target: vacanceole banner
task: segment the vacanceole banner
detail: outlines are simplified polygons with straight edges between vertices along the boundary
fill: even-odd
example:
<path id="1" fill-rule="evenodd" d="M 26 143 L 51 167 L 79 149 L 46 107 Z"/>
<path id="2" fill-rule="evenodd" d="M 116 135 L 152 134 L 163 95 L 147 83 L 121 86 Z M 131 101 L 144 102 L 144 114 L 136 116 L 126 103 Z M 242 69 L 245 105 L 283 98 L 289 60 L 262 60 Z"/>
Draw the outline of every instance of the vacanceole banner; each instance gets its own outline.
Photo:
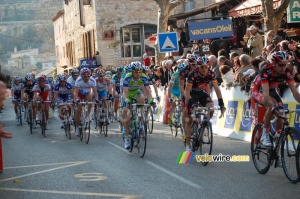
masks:
<path id="1" fill-rule="evenodd" d="M 229 37 L 233 36 L 233 29 L 232 22 L 229 18 L 225 20 L 220 20 L 204 22 L 197 22 L 189 23 L 189 34 L 190 40 L 196 40 L 209 39 L 225 37 Z"/>

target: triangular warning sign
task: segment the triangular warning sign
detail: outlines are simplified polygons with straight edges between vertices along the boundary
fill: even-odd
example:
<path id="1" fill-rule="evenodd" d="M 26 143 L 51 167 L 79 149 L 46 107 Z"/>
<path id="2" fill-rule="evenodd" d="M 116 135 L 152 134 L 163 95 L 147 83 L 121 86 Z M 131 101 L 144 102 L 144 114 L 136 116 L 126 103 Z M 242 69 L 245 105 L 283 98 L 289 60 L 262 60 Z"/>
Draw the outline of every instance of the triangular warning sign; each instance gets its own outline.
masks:
<path id="1" fill-rule="evenodd" d="M 168 36 L 167 36 L 165 41 L 162 47 L 162 49 L 167 49 L 172 48 L 170 49 L 176 48 L 174 44 L 172 42 Z"/>

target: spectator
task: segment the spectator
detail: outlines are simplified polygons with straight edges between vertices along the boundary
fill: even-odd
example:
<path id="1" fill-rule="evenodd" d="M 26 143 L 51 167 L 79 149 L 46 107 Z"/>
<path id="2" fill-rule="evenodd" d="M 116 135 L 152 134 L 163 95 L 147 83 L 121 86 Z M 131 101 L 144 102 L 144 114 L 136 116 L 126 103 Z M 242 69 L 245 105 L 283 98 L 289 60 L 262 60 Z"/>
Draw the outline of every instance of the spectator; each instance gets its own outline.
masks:
<path id="1" fill-rule="evenodd" d="M 219 68 L 222 79 L 222 83 L 221 85 L 227 89 L 231 87 L 233 85 L 234 77 L 233 69 L 229 66 L 225 65 L 221 65 L 223 66 L 219 66 L 221 67 Z"/>
<path id="2" fill-rule="evenodd" d="M 258 32 L 258 28 L 256 26 L 252 25 L 246 30 L 249 30 L 250 32 L 250 36 L 248 41 L 247 46 L 250 50 L 250 56 L 254 58 L 255 57 L 260 55 L 262 51 L 263 47 L 263 41 L 262 37 Z"/>
<path id="3" fill-rule="evenodd" d="M 214 72 L 219 85 L 222 83 L 222 79 L 221 74 L 219 68 L 218 60 L 215 55 L 211 55 L 209 56 L 208 57 L 209 61 L 210 69 L 211 70 Z M 223 57 L 225 56 L 220 56 Z"/>
<path id="4" fill-rule="evenodd" d="M 188 43 L 185 32 L 184 32 L 182 28 L 178 28 L 177 31 L 178 38 L 179 50 L 179 54 L 182 55 L 183 53 L 183 48 L 186 47 L 186 46 Z"/>
<path id="5" fill-rule="evenodd" d="M 236 82 L 237 84 L 238 85 L 242 87 L 244 86 L 244 82 L 243 84 L 241 77 L 242 78 L 244 72 L 245 72 L 249 69 L 254 69 L 251 63 L 252 60 L 250 56 L 245 54 L 242 54 L 239 58 L 241 66 L 238 73 L 238 77 Z"/>
<path id="6" fill-rule="evenodd" d="M 223 56 L 225 56 L 228 60 L 228 53 L 224 50 L 226 49 L 220 49 L 218 52 L 218 57 Z"/>
<path id="7" fill-rule="evenodd" d="M 151 64 L 151 59 L 147 54 L 146 52 L 143 56 L 143 65 L 148 66 L 152 65 Z"/>
<path id="8" fill-rule="evenodd" d="M 6 92 L 7 87 L 6 84 L 6 80 L 5 75 L 0 72 L 0 107 L 2 107 L 3 103 L 3 102 L 6 98 L 7 90 Z M 5 125 L 6 124 L 1 124 L 0 127 L 0 138 L 12 138 L 12 134 L 8 132 L 3 129 Z"/>
<path id="9" fill-rule="evenodd" d="M 199 50 L 196 50 L 192 53 L 196 56 L 197 56 L 198 59 L 200 56 L 200 51 Z"/>

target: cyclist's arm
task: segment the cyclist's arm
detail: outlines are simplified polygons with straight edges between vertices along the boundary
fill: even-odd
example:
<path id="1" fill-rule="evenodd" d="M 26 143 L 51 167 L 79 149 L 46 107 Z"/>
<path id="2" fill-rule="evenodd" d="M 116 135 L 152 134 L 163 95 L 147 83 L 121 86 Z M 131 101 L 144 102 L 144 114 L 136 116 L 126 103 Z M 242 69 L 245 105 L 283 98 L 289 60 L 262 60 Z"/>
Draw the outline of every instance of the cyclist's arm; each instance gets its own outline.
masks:
<path id="1" fill-rule="evenodd" d="M 114 84 L 112 84 L 112 95 L 115 96 L 117 95 L 115 95 L 116 91 L 116 85 Z"/>
<path id="2" fill-rule="evenodd" d="M 300 103 L 300 94 L 298 92 L 294 83 L 294 81 L 290 82 L 287 82 L 289 87 L 290 87 L 291 90 L 293 94 L 293 96 L 298 103 Z"/>
<path id="3" fill-rule="evenodd" d="M 33 100 L 36 101 L 38 97 L 37 94 L 39 92 L 34 91 Z"/>
<path id="4" fill-rule="evenodd" d="M 218 81 L 216 79 L 215 81 L 211 81 L 211 82 L 213 86 L 218 99 L 222 99 L 222 94 L 220 89 L 218 85 Z"/>
<path id="5" fill-rule="evenodd" d="M 78 100 L 79 98 L 78 94 L 79 92 L 79 87 L 76 87 L 75 90 L 75 96 Z"/>
<path id="6" fill-rule="evenodd" d="M 187 102 L 189 99 L 191 99 L 191 97 L 190 92 L 192 88 L 192 84 L 190 84 L 186 83 L 186 87 L 184 91 L 184 95 L 186 99 Z"/>
<path id="7" fill-rule="evenodd" d="M 270 101 L 269 90 L 269 85 L 270 84 L 266 83 L 261 85 L 262 89 L 263 96 L 264 100 L 263 98 L 264 102 L 262 103 L 266 106 L 273 106 L 273 104 L 271 100 Z"/>
<path id="8" fill-rule="evenodd" d="M 108 94 L 112 95 L 113 91 L 112 93 L 113 89 L 111 88 L 113 88 L 112 84 L 110 84 L 107 86 L 108 90 Z"/>
<path id="9" fill-rule="evenodd" d="M 152 98 L 152 91 L 149 85 L 148 86 L 144 86 L 144 88 L 146 92 L 147 96 L 146 94 L 147 98 Z"/>
<path id="10" fill-rule="evenodd" d="M 58 91 L 54 91 L 54 101 L 57 102 L 58 95 Z"/>
<path id="11" fill-rule="evenodd" d="M 71 95 L 71 97 L 73 100 L 75 96 L 74 95 L 74 89 L 73 88 L 69 90 Z"/>
<path id="12" fill-rule="evenodd" d="M 123 87 L 123 95 L 124 99 L 127 99 L 128 91 L 128 87 Z"/>
<path id="13" fill-rule="evenodd" d="M 99 100 L 98 96 L 97 89 L 96 87 L 92 87 L 92 91 L 94 96 L 96 100 Z"/>
<path id="14" fill-rule="evenodd" d="M 179 86 L 181 95 L 185 96 L 184 95 L 185 91 L 184 90 L 184 79 L 182 79 L 180 78 Z"/>
<path id="15" fill-rule="evenodd" d="M 11 88 L 11 92 L 12 100 L 14 97 L 14 91 L 16 90 L 12 89 Z"/>

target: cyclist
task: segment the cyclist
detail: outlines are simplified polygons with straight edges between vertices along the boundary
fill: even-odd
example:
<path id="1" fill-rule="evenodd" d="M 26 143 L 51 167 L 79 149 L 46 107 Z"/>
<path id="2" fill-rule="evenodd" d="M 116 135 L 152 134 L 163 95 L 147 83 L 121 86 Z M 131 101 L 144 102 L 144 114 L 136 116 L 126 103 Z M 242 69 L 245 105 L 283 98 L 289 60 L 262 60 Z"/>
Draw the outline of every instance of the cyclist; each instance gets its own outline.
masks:
<path id="1" fill-rule="evenodd" d="M 76 79 L 75 86 L 76 91 L 75 92 L 76 101 L 83 101 L 92 102 L 93 98 L 93 95 L 98 102 L 98 98 L 95 79 L 91 76 L 91 71 L 87 68 L 83 68 L 79 71 L 81 76 Z M 76 135 L 79 136 L 79 130 L 78 128 L 80 117 L 82 110 L 82 104 L 79 103 L 77 106 L 78 108 L 76 112 L 75 119 Z M 86 116 L 90 121 L 90 112 L 92 107 L 89 103 L 88 107 L 88 111 Z"/>
<path id="2" fill-rule="evenodd" d="M 102 70 L 98 70 L 96 73 L 97 76 L 96 81 L 96 86 L 98 95 L 98 99 L 101 100 L 105 100 L 105 106 L 106 122 L 110 122 L 108 120 L 108 102 L 106 100 L 108 95 L 110 97 L 112 96 L 111 91 L 111 85 L 107 79 L 105 79 L 104 71 Z M 95 112 L 96 114 L 96 110 L 95 108 Z"/>
<path id="3" fill-rule="evenodd" d="M 271 126 L 270 122 L 272 118 L 272 112 L 278 115 L 284 115 L 284 112 L 279 111 L 283 108 L 283 103 L 278 91 L 278 85 L 283 82 L 286 81 L 289 87 L 292 92 L 295 99 L 300 104 L 300 95 L 297 90 L 294 84 L 294 79 L 292 74 L 286 67 L 291 57 L 284 51 L 278 51 L 271 54 L 271 63 L 261 70 L 260 74 L 255 78 L 252 90 L 252 96 L 257 102 L 261 104 L 266 108 L 266 112 L 264 118 L 263 132 L 261 138 L 261 142 L 264 146 L 268 147 L 272 146 L 269 136 L 268 130 Z M 281 129 L 283 124 L 283 120 L 277 118 L 276 125 L 277 129 Z"/>
<path id="4" fill-rule="evenodd" d="M 224 103 L 222 98 L 222 94 L 218 85 L 215 75 L 212 71 L 208 69 L 209 67 L 208 62 L 208 58 L 203 56 L 198 58 L 197 63 L 198 67 L 194 70 L 188 75 L 186 84 L 185 93 L 187 120 L 185 132 L 186 134 L 186 151 L 191 151 L 190 144 L 191 131 L 191 127 L 193 120 L 191 116 L 191 111 L 194 104 L 199 103 L 203 106 L 208 107 L 215 107 L 209 93 L 207 91 L 208 84 L 211 83 L 215 90 L 218 99 L 218 103 L 221 108 L 221 117 L 225 111 Z M 213 110 L 208 112 L 207 117 L 208 121 L 213 115 Z"/>
<path id="5" fill-rule="evenodd" d="M 123 96 L 126 102 L 123 106 L 122 119 L 125 132 L 124 140 L 125 142 L 125 149 L 129 149 L 131 144 L 129 138 L 129 132 L 130 116 L 130 111 L 128 105 L 128 103 L 136 102 L 139 103 L 143 103 L 145 102 L 145 98 L 146 88 L 150 89 L 149 88 L 148 78 L 143 74 L 142 73 L 142 64 L 139 62 L 132 62 L 131 65 L 132 72 L 128 73 L 125 77 L 124 81 L 123 82 Z"/>
<path id="6" fill-rule="evenodd" d="M 38 100 L 45 101 L 49 101 L 49 100 L 51 97 L 51 88 L 50 84 L 46 83 L 46 77 L 45 75 L 41 75 L 38 79 L 38 83 L 35 84 L 33 88 L 34 95 L 33 97 L 33 101 L 35 102 Z M 49 115 L 49 102 L 45 103 L 45 109 L 46 123 L 47 123 Z M 40 120 L 40 114 L 36 114 L 36 108 L 34 111 L 34 117 L 36 117 L 36 122 L 38 123 Z M 38 111 L 42 110 L 41 109 L 41 104 L 39 104 L 37 108 Z M 47 126 L 47 124 L 45 128 L 46 129 L 48 130 Z"/>
<path id="7" fill-rule="evenodd" d="M 74 99 L 74 95 L 73 88 L 70 84 L 65 81 L 67 81 L 67 77 L 65 75 L 61 74 L 60 73 L 57 77 L 57 81 L 60 82 L 55 86 L 54 91 L 54 101 L 56 102 L 55 104 L 57 107 L 60 103 L 61 102 L 70 102 L 72 98 L 73 99 Z M 62 129 L 64 126 L 64 120 L 62 111 L 62 107 L 61 106 L 58 110 L 59 116 L 62 122 L 61 127 Z M 69 116 L 71 116 L 72 106 L 70 105 L 68 105 L 69 109 Z M 71 119 L 70 120 L 71 122 Z"/>
<path id="8" fill-rule="evenodd" d="M 24 104 L 25 109 L 27 109 L 28 105 L 28 102 L 31 101 L 32 105 L 33 108 L 32 98 L 33 100 L 33 90 L 32 90 L 34 86 L 33 80 L 34 82 L 34 78 L 32 74 L 33 73 L 28 73 L 25 75 L 24 82 L 24 86 L 23 90 L 24 90 L 23 100 L 25 101 Z M 36 127 L 35 124 L 36 125 L 34 122 L 34 128 Z"/>
<path id="9" fill-rule="evenodd" d="M 168 125 L 171 126 L 172 126 L 172 115 L 176 107 L 176 103 L 173 103 L 175 97 L 175 101 L 176 99 L 180 99 L 180 89 L 179 87 L 180 73 L 185 67 L 185 65 L 183 64 L 179 64 L 177 67 L 177 68 L 176 72 L 173 73 L 169 82 L 168 93 L 169 102 L 171 103 L 171 108 L 168 117 Z"/>
<path id="10" fill-rule="evenodd" d="M 74 68 L 71 72 L 71 76 L 69 78 L 68 76 L 67 83 L 69 84 L 73 87 L 71 88 L 75 88 L 75 84 L 77 77 L 78 79 L 79 74 L 79 70 L 75 69 Z"/>
<path id="11" fill-rule="evenodd" d="M 159 101 L 160 101 L 160 97 L 158 95 L 158 90 L 156 84 L 155 78 L 153 72 L 152 74 L 148 73 L 150 72 L 150 68 L 147 66 L 143 66 L 143 72 L 148 78 L 149 85 L 152 85 L 154 89 L 156 95 L 156 99 Z M 151 88 L 149 92 L 151 92 L 152 94 Z"/>
<path id="12" fill-rule="evenodd" d="M 120 100 L 119 101 L 120 95 L 120 81 L 123 70 L 123 67 L 118 67 L 116 71 L 116 74 L 113 75 L 112 80 L 112 93 L 114 97 L 114 121 L 117 121 L 117 113 L 119 108 L 119 104 Z"/>
<path id="13" fill-rule="evenodd" d="M 24 94 L 24 89 L 23 91 L 24 85 L 23 83 L 20 83 L 20 77 L 16 76 L 15 76 L 13 80 L 13 85 L 12 83 L 11 91 L 12 101 L 14 105 L 14 109 L 16 116 L 16 122 L 20 121 L 19 120 L 18 111 L 18 101 L 21 100 L 21 96 L 25 95 Z"/>
<path id="14" fill-rule="evenodd" d="M 193 55 L 190 55 L 188 59 L 188 64 L 184 67 L 180 73 L 180 78 L 179 85 L 180 91 L 181 103 L 183 110 L 185 107 L 185 97 L 184 93 L 186 82 L 187 77 L 190 72 L 197 68 L 197 56 Z M 185 117 L 186 119 L 186 111 L 183 111 L 182 118 L 183 134 L 182 139 L 184 143 L 186 139 L 185 136 L 185 131 L 186 127 L 185 126 L 186 122 Z"/>

